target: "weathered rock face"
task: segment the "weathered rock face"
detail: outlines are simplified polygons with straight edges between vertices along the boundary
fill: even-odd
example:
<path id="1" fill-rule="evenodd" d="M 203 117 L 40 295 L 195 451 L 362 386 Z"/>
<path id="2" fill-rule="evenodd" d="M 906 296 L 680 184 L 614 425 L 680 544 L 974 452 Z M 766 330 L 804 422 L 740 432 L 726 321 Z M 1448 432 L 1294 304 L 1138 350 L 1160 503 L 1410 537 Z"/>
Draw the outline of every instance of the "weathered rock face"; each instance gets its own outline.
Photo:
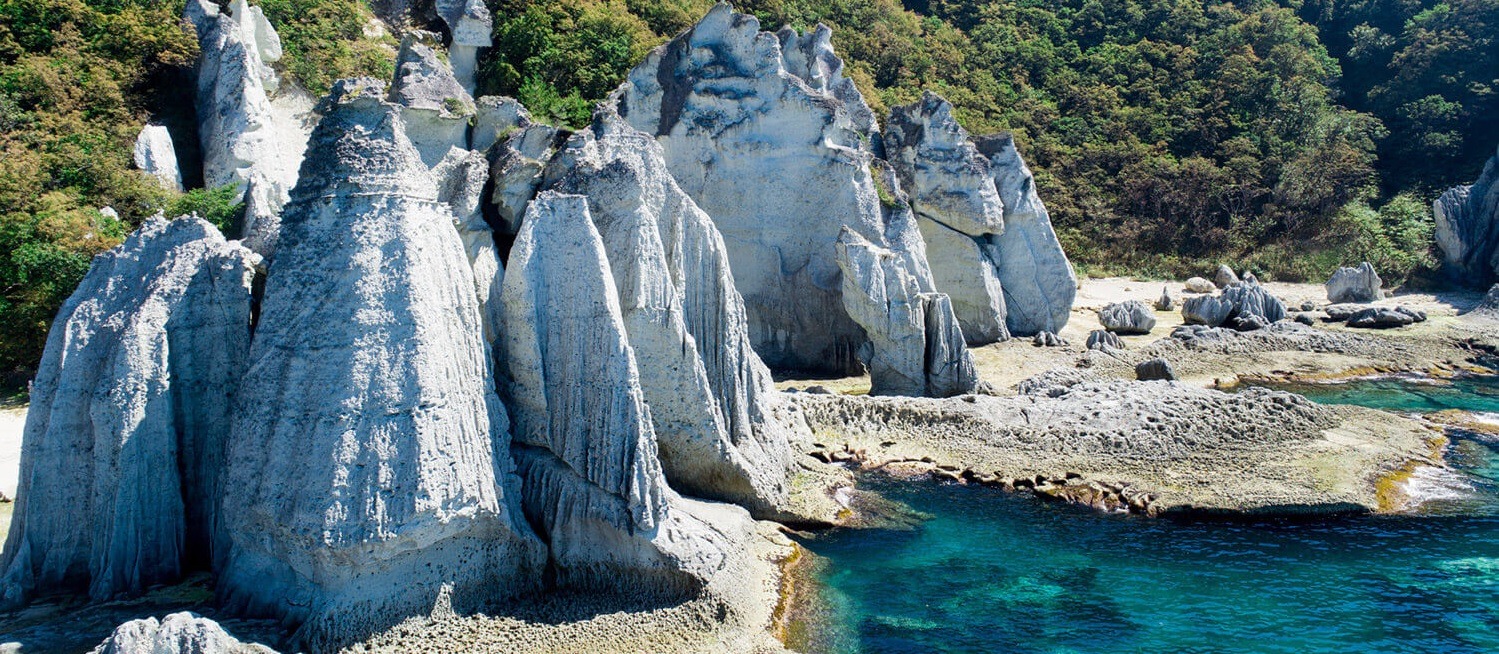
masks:
<path id="1" fill-rule="evenodd" d="M 476 114 L 470 140 L 470 148 L 481 153 L 488 153 L 501 138 L 508 136 L 510 132 L 533 125 L 529 112 L 516 99 L 500 96 L 484 96 L 476 99 Z"/>
<path id="2" fill-rule="evenodd" d="M 462 87 L 447 64 L 440 59 L 434 47 L 438 45 L 439 35 L 430 32 L 416 31 L 404 36 L 397 60 L 395 77 L 390 89 L 390 102 L 400 105 L 407 135 L 420 154 L 423 162 L 430 167 L 437 165 L 452 147 L 467 148 L 470 121 L 477 112 L 474 101 L 467 90 Z"/>
<path id="3" fill-rule="evenodd" d="M 845 230 L 838 244 L 838 262 L 843 271 L 843 298 L 850 315 L 864 327 L 873 340 L 868 362 L 872 384 L 871 394 L 945 397 L 973 391 L 977 384 L 977 376 L 949 301 L 944 294 L 921 291 L 921 284 L 907 273 L 900 254 L 870 243 L 852 230 Z"/>
<path id="4" fill-rule="evenodd" d="M 1218 288 L 1213 282 L 1201 277 L 1192 277 L 1185 282 L 1184 288 L 1187 292 L 1200 294 L 1217 292 Z"/>
<path id="5" fill-rule="evenodd" d="M 657 137 L 664 147 L 668 168 L 680 186 L 715 222 L 726 243 L 737 287 L 744 296 L 756 351 L 773 367 L 847 373 L 861 368 L 855 352 L 867 340 L 844 306 L 835 246 L 844 227 L 881 248 L 909 237 L 919 239 L 914 221 L 892 240 L 881 200 L 897 202 L 890 189 L 879 189 L 872 168 L 872 121 L 819 37 L 794 38 L 759 31 L 759 22 L 720 3 L 694 27 L 651 53 L 630 75 L 617 94 L 619 112 L 635 128 Z M 931 272 L 922 256 L 908 275 L 930 281 Z M 793 71 L 805 71 L 813 80 L 799 78 Z M 798 43 L 789 54 L 781 43 Z"/>
<path id="6" fill-rule="evenodd" d="M 1005 232 L 993 240 L 997 252 L 991 257 L 998 265 L 997 272 L 1005 293 L 1007 327 L 1013 334 L 1024 335 L 1044 331 L 1059 332 L 1067 323 L 1076 294 L 1077 284 L 1074 272 L 1054 232 L 1046 209 L 1037 192 L 1032 174 L 1016 149 L 1012 135 L 1003 134 L 978 138 L 975 143 L 980 153 L 988 159 L 994 182 L 1004 206 Z"/>
<path id="7" fill-rule="evenodd" d="M 1155 327 L 1156 319 L 1150 307 L 1137 300 L 1130 300 L 1122 303 L 1114 303 L 1106 306 L 1099 311 L 1099 320 L 1107 331 L 1122 334 L 1147 334 Z"/>
<path id="8" fill-rule="evenodd" d="M 452 212 L 454 225 L 462 241 L 472 269 L 475 285 L 475 295 L 479 298 L 486 342 L 492 343 L 497 336 L 500 327 L 499 297 L 503 275 L 503 269 L 495 244 L 494 235 L 481 210 L 488 174 L 489 163 L 479 153 L 454 147 L 433 169 L 432 174 L 438 185 L 438 201 L 448 205 Z"/>
<path id="9" fill-rule="evenodd" d="M 1364 261 L 1359 267 L 1341 267 L 1333 274 L 1325 285 L 1328 299 L 1332 303 L 1373 302 L 1382 298 L 1382 281 L 1370 263 Z"/>
<path id="10" fill-rule="evenodd" d="M 1226 288 L 1241 281 L 1233 269 L 1225 264 L 1220 264 L 1216 271 L 1214 278 L 1215 285 L 1219 288 Z"/>
<path id="11" fill-rule="evenodd" d="M 659 144 L 650 136 L 632 128 L 607 106 L 599 108 L 591 128 L 575 135 L 546 167 L 544 187 L 566 194 L 586 196 L 592 224 L 601 236 L 630 344 L 634 348 L 643 396 L 649 406 L 665 475 L 674 488 L 695 496 L 736 502 L 760 515 L 773 515 L 787 500 L 786 474 L 790 464 L 789 433 L 806 428 L 798 416 L 776 417 L 779 403 L 768 371 L 751 349 L 743 301 L 735 289 L 724 244 L 710 218 L 685 195 L 669 175 Z"/>
<path id="12" fill-rule="evenodd" d="M 953 117 L 951 104 L 929 91 L 917 103 L 893 109 L 884 136 L 886 155 L 908 193 L 929 253 L 936 288 L 950 296 L 967 341 L 975 346 L 1008 338 L 1004 290 L 998 276 L 996 238 L 1004 232 L 1004 206 L 994 182 L 988 160 L 978 152 L 966 132 Z"/>
<path id="13" fill-rule="evenodd" d="M 378 80 L 341 80 L 328 99 L 286 214 L 280 249 L 270 268 L 243 393 L 236 407 L 222 515 L 230 546 L 219 562 L 219 592 L 230 609 L 278 616 L 303 625 L 298 636 L 316 650 L 359 637 L 406 617 L 427 613 L 440 599 L 461 610 L 537 587 L 543 554 L 519 509 L 519 484 L 508 453 L 507 416 L 490 384 L 491 362 L 471 268 L 449 207 L 438 202 L 438 187 L 405 134 L 400 107 L 385 101 L 386 90 Z"/>
<path id="14" fill-rule="evenodd" d="M 231 185 L 244 191 L 246 206 L 244 245 L 269 258 L 274 253 L 279 227 L 279 213 L 293 187 L 307 137 L 300 122 L 273 107 L 269 94 L 279 89 L 280 82 L 270 65 L 281 58 L 281 42 L 259 8 L 249 6 L 245 0 L 235 0 L 226 12 L 208 0 L 188 0 L 184 15 L 196 28 L 201 50 L 197 74 L 197 112 L 204 163 L 204 183 L 209 188 Z"/>
<path id="15" fill-rule="evenodd" d="M 165 188 L 179 191 L 183 189 L 182 179 L 172 139 L 166 127 L 158 124 L 146 124 L 138 136 L 133 147 L 133 162 L 136 168 L 153 177 Z"/>
<path id="16" fill-rule="evenodd" d="M 1286 310 L 1283 302 L 1272 295 L 1247 274 L 1245 280 L 1227 287 L 1216 297 L 1204 295 L 1185 299 L 1182 306 L 1182 314 L 1186 324 L 1216 327 L 1225 325 L 1249 329 L 1259 328 L 1286 318 Z"/>
<path id="17" fill-rule="evenodd" d="M 1137 364 L 1135 369 L 1137 380 L 1142 381 L 1169 381 L 1177 379 L 1176 373 L 1170 362 L 1163 358 L 1153 358 Z"/>
<path id="18" fill-rule="evenodd" d="M 1479 178 L 1473 185 L 1451 188 L 1435 201 L 1433 207 L 1436 222 L 1435 235 L 1438 246 L 1448 267 L 1466 283 L 1481 287 L 1495 281 L 1499 267 L 1499 153 L 1485 165 Z"/>
<path id="19" fill-rule="evenodd" d="M 1124 349 L 1124 344 L 1117 334 L 1113 332 L 1105 330 L 1094 330 L 1089 333 L 1085 344 L 1088 349 L 1095 350 Z"/>
<path id="20" fill-rule="evenodd" d="M 230 422 L 230 403 L 237 391 L 249 347 L 254 253 L 227 242 L 208 222 L 191 217 L 170 221 L 157 218 L 146 223 L 121 245 L 97 257 L 86 277 L 54 321 L 33 391 L 25 432 L 18 497 L 3 559 L 4 604 L 14 606 L 38 591 L 87 587 L 91 598 L 101 600 L 174 580 L 185 567 L 206 567 L 215 536 L 216 509 Z"/>
<path id="21" fill-rule="evenodd" d="M 475 91 L 478 50 L 492 46 L 491 34 L 493 25 L 491 14 L 482 0 L 435 0 L 436 11 L 449 28 L 451 39 L 449 46 L 449 55 L 454 75 L 463 88 L 471 94 Z"/>
<path id="22" fill-rule="evenodd" d="M 246 644 L 233 637 L 212 620 L 185 611 L 168 615 L 159 621 L 153 617 L 130 621 L 118 626 L 108 638 L 90 653 L 92 654 L 276 654 L 270 648 L 257 644 Z"/>
<path id="23" fill-rule="evenodd" d="M 528 116 L 519 113 L 516 127 L 491 150 L 490 156 L 492 163 L 490 177 L 493 181 L 492 201 L 495 205 L 498 221 L 496 229 L 508 235 L 518 234 L 528 204 L 541 188 L 543 170 L 567 136 L 553 126 L 532 124 Z"/>
<path id="24" fill-rule="evenodd" d="M 656 436 L 637 364 L 603 238 L 595 226 L 585 197 L 546 191 L 531 201 L 511 256 L 503 293 L 506 330 L 502 334 L 504 373 L 501 383 L 515 415 L 513 451 L 522 475 L 525 513 L 550 545 L 550 555 L 560 583 L 575 587 L 633 591 L 689 591 L 722 565 L 726 548 L 718 535 L 695 518 L 665 482 L 657 452 Z"/>

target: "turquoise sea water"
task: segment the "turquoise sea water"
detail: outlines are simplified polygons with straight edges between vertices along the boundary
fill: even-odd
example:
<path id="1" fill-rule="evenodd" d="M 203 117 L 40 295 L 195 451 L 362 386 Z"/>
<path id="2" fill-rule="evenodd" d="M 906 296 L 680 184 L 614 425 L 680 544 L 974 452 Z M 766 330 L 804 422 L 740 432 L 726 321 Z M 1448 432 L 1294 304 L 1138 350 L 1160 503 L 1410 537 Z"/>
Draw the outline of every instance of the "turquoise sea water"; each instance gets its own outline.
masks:
<path id="1" fill-rule="evenodd" d="M 927 515 L 912 529 L 839 530 L 804 543 L 827 561 L 819 573 L 827 614 L 815 621 L 807 651 L 825 652 L 1499 652 L 1499 487 L 1480 476 L 1449 472 L 1450 499 L 1434 501 L 1429 514 L 1247 523 L 1170 521 L 1100 513 L 989 488 L 864 478 L 864 485 Z M 1499 411 L 1499 382 L 1478 379 L 1438 388 L 1408 380 L 1349 383 L 1308 392 L 1321 402 L 1351 401 L 1406 411 L 1462 408 Z M 1449 459 L 1456 467 L 1493 477 L 1499 440 L 1474 434 L 1455 434 Z"/>

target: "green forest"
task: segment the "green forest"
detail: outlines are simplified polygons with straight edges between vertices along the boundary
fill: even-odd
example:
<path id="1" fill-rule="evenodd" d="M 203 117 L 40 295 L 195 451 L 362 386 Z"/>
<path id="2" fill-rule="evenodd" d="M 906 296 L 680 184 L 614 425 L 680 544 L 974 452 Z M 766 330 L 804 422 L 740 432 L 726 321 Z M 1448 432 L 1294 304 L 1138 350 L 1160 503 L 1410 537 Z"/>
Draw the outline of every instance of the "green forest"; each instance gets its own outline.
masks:
<path id="1" fill-rule="evenodd" d="M 1499 0 L 907 0 L 744 0 L 736 8 L 759 16 L 763 27 L 829 25 L 849 73 L 880 114 L 931 89 L 951 100 L 970 132 L 1014 131 L 1070 256 L 1083 274 L 1200 275 L 1222 261 L 1253 270 L 1263 278 L 1319 281 L 1338 265 L 1369 259 L 1389 281 L 1418 280 L 1433 267 L 1430 202 L 1443 188 L 1472 181 L 1499 142 Z M 146 120 L 189 121 L 195 40 L 181 16 L 182 0 L 0 0 L 0 370 L 22 375 L 36 364 L 52 316 L 86 271 L 90 260 L 154 212 L 195 212 L 226 226 L 237 211 L 229 195 L 207 188 L 179 194 L 162 190 L 130 168 L 131 144 Z M 515 95 L 543 120 L 576 126 L 649 50 L 692 24 L 712 4 L 710 0 L 491 0 L 495 45 L 481 62 L 480 93 Z M 358 0 L 260 0 L 284 43 L 283 72 L 317 94 L 340 76 L 390 74 L 395 40 L 367 29 L 371 10 Z M 109 205 L 121 220 L 103 218 L 95 209 Z"/>

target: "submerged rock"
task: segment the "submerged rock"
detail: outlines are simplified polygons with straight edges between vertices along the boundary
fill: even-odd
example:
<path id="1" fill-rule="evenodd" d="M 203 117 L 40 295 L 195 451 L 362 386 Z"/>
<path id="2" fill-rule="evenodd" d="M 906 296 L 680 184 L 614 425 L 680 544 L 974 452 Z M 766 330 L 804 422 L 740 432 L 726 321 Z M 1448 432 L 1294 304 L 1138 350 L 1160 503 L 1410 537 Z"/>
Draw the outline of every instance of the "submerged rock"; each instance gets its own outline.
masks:
<path id="1" fill-rule="evenodd" d="M 1147 334 L 1155 327 L 1156 319 L 1150 307 L 1137 300 L 1129 300 L 1124 302 L 1107 305 L 1099 311 L 1099 321 L 1107 331 L 1122 334 Z"/>
<path id="2" fill-rule="evenodd" d="M 906 275 L 921 281 L 923 293 L 933 290 L 927 258 L 904 246 L 921 240 L 915 222 L 890 222 L 903 208 L 894 188 L 874 173 L 873 126 L 867 106 L 847 81 L 830 50 L 815 34 L 807 40 L 760 31 L 758 20 L 720 3 L 692 28 L 656 50 L 635 68 L 616 94 L 620 114 L 634 127 L 658 138 L 664 148 L 668 168 L 684 192 L 714 220 L 726 243 L 737 287 L 744 297 L 755 350 L 773 367 L 845 374 L 860 371 L 859 349 L 868 339 L 846 309 L 835 247 L 845 227 L 875 246 L 909 252 Z"/>
<path id="3" fill-rule="evenodd" d="M 432 609 L 440 600 L 462 611 L 539 587 L 543 549 L 519 511 L 519 484 L 508 451 L 507 416 L 490 383 L 491 363 L 472 270 L 449 206 L 439 203 L 437 186 L 405 133 L 400 106 L 385 102 L 385 87 L 375 79 L 341 80 L 320 108 L 323 115 L 286 212 L 281 247 L 270 268 L 243 393 L 236 405 L 222 523 L 231 543 L 219 565 L 218 590 L 230 610 L 275 616 L 301 626 L 298 637 L 312 649 L 327 649 Z"/>
<path id="4" fill-rule="evenodd" d="M 146 124 L 138 136 L 133 147 L 133 162 L 136 168 L 156 179 L 166 189 L 179 191 L 183 190 L 182 178 L 170 133 L 165 126 L 157 124 Z"/>
<path id="5" fill-rule="evenodd" d="M 1333 274 L 1325 285 L 1329 302 L 1336 303 L 1357 303 L 1377 301 L 1382 298 L 1382 281 L 1369 262 L 1364 262 L 1357 267 L 1341 267 Z"/>
<path id="6" fill-rule="evenodd" d="M 259 7 L 252 7 L 244 0 L 234 0 L 225 11 L 209 0 L 187 0 L 184 16 L 195 26 L 201 50 L 197 71 L 196 106 L 203 157 L 204 184 L 208 189 L 231 185 L 242 191 L 245 204 L 244 245 L 268 258 L 274 254 L 279 231 L 279 214 L 294 184 L 307 138 L 295 120 L 275 110 L 269 95 L 280 87 L 280 81 L 271 65 L 282 57 L 281 42 Z"/>
<path id="7" fill-rule="evenodd" d="M 640 385 L 641 376 L 602 236 L 595 227 L 585 197 L 545 191 L 531 202 L 510 259 L 503 297 L 507 328 L 502 335 L 505 391 L 515 414 L 513 451 L 522 473 L 525 513 L 550 544 L 550 554 L 559 582 L 567 586 L 629 592 L 691 592 L 723 565 L 728 545 L 667 486 L 658 457 L 652 414 Z"/>
<path id="8" fill-rule="evenodd" d="M 1477 181 L 1471 185 L 1454 187 L 1443 194 L 1433 204 L 1436 242 L 1445 263 L 1464 283 L 1481 287 L 1495 281 L 1499 265 L 1499 153 L 1486 163 Z"/>
<path id="9" fill-rule="evenodd" d="M 16 606 L 38 591 L 87 587 L 90 598 L 100 601 L 174 581 L 185 568 L 206 568 L 219 537 L 215 529 L 232 400 L 236 395 L 250 342 L 251 288 L 257 256 L 225 240 L 213 226 L 198 218 L 149 220 L 119 246 L 96 257 L 88 274 L 55 318 L 32 390 L 22 451 L 19 490 L 3 558 L 3 605 Z"/>
<path id="10" fill-rule="evenodd" d="M 153 617 L 134 620 L 119 625 L 106 640 L 93 650 L 90 654 L 276 654 L 270 648 L 254 643 L 246 644 L 233 637 L 215 621 L 184 611 L 165 616 L 159 621 Z"/>

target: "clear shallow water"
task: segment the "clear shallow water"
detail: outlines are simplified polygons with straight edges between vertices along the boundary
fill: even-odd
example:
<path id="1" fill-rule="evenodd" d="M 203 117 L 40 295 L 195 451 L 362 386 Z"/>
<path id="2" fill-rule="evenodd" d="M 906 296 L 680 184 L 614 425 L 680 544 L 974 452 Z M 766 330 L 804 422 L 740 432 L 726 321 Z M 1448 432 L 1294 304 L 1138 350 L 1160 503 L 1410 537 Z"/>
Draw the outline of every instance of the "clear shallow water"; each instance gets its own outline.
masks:
<path id="1" fill-rule="evenodd" d="M 804 544 L 828 561 L 820 573 L 828 612 L 813 630 L 816 636 L 806 649 L 818 652 L 1499 652 L 1499 489 L 1482 478 L 1458 475 L 1466 490 L 1433 515 L 1360 517 L 1306 522 L 1179 522 L 1094 512 L 988 488 L 864 479 L 864 485 L 929 516 L 915 528 L 834 532 Z M 1499 411 L 1498 383 L 1472 380 L 1441 390 L 1400 382 L 1358 382 L 1317 389 L 1319 402 L 1350 401 L 1411 412 L 1458 408 Z M 1456 434 L 1449 458 L 1455 466 L 1492 473 L 1497 443 L 1477 435 Z"/>

